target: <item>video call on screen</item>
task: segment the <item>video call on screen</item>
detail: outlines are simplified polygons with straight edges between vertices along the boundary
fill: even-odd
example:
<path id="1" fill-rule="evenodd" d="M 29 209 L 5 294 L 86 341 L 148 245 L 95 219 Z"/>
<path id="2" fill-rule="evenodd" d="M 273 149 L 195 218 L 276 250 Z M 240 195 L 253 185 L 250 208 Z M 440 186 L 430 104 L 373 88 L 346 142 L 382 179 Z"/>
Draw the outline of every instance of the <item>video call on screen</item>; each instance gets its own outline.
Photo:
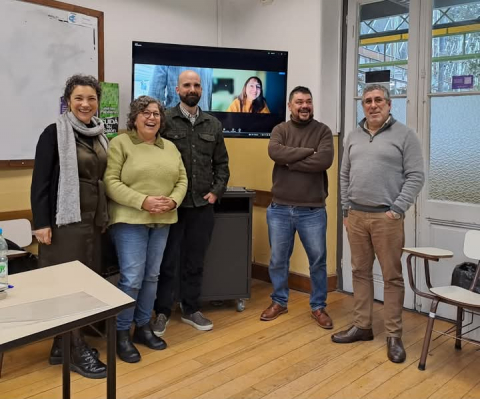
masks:
<path id="1" fill-rule="evenodd" d="M 147 95 L 157 98 L 167 108 L 178 105 L 179 99 L 175 91 L 179 74 L 185 70 L 194 70 L 200 75 L 202 83 L 202 97 L 199 103 L 201 109 L 215 115 L 222 123 L 225 137 L 269 137 L 274 126 L 285 120 L 288 53 L 282 51 L 235 49 L 138 42 L 132 42 L 133 61 L 132 72 L 132 99 L 142 95 Z M 261 92 L 263 109 L 256 112 L 242 112 L 234 107 L 235 100 L 249 87 L 257 86 L 257 95 Z"/>

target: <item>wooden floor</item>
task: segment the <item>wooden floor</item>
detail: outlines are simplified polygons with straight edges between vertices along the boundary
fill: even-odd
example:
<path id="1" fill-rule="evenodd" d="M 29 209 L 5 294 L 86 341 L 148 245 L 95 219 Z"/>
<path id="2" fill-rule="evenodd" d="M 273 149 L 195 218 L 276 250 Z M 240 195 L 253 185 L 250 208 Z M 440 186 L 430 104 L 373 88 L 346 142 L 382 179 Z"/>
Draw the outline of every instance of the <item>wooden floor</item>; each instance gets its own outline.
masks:
<path id="1" fill-rule="evenodd" d="M 292 291 L 289 306 L 289 313 L 271 322 L 259 322 L 259 315 L 269 302 L 270 285 L 254 280 L 251 299 L 243 312 L 237 313 L 233 303 L 219 308 L 207 307 L 204 312 L 214 321 L 215 329 L 210 332 L 200 332 L 180 322 L 178 313 L 173 316 L 165 337 L 169 347 L 163 351 L 154 351 L 139 345 L 143 360 L 135 365 L 117 361 L 117 398 L 202 398 L 209 399 L 232 398 L 366 398 L 370 399 L 401 398 L 416 399 L 433 398 L 480 398 L 480 351 L 474 345 L 465 345 L 462 351 L 455 351 L 452 339 L 433 333 L 436 338 L 432 343 L 426 371 L 421 372 L 417 368 L 427 317 L 410 312 L 404 312 L 404 342 L 407 352 L 407 361 L 402 364 L 393 364 L 387 360 L 383 324 L 383 306 L 375 303 L 374 341 L 343 345 L 333 344 L 330 339 L 331 333 L 348 327 L 351 320 L 353 297 L 340 293 L 330 293 L 328 299 L 328 309 L 335 322 L 335 329 L 330 331 L 319 328 L 309 316 L 308 295 Z M 52 343 L 48 340 L 7 352 L 4 359 L 3 375 L 0 384 L 0 398 L 61 398 L 61 366 L 49 366 L 46 360 Z M 106 391 L 105 380 L 90 380 L 72 372 L 72 398 L 104 398 Z M 88 341 L 99 348 L 105 360 L 105 343 L 97 338 Z M 447 322 L 436 321 L 436 329 L 445 330 L 451 326 Z"/>

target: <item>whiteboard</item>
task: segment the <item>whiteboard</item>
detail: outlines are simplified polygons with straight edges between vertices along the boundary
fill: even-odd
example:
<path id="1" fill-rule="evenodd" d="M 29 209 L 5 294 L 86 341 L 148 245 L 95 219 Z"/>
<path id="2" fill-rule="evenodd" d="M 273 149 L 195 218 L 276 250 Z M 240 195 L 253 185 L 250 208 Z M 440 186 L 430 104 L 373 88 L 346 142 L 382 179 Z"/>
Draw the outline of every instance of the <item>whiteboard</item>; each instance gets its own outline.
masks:
<path id="1" fill-rule="evenodd" d="M 0 25 L 0 109 L 2 124 L 0 131 L 0 160 L 34 159 L 36 145 L 39 137 L 47 125 L 55 122 L 60 114 L 60 98 L 67 78 L 76 73 L 90 74 L 98 78 L 98 22 L 97 18 L 41 5 L 14 0 L 0 0 L 0 14 L 2 18 Z"/>

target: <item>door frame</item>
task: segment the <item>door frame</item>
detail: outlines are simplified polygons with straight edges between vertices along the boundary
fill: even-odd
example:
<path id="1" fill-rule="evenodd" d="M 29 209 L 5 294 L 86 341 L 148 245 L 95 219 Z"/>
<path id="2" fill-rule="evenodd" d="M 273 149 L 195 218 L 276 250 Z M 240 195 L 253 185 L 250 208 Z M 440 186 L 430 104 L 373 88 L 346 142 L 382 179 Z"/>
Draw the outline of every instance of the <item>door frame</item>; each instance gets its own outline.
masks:
<path id="1" fill-rule="evenodd" d="M 343 129 L 344 134 L 343 139 L 352 131 L 356 124 L 356 111 L 357 87 L 358 65 L 359 13 L 361 5 L 377 2 L 382 0 L 344 0 L 343 4 L 346 9 L 346 22 L 344 27 L 345 47 L 344 59 L 346 66 L 344 78 L 345 85 L 344 90 L 344 102 Z M 409 26 L 407 88 L 406 102 L 407 106 L 407 117 L 406 124 L 417 132 L 421 141 L 421 134 L 419 130 L 422 121 L 420 117 L 422 112 L 420 106 L 422 97 L 419 90 L 421 86 L 420 62 L 421 40 L 424 40 L 425 29 L 421 30 L 421 22 L 420 11 L 424 2 L 420 0 L 411 0 L 409 8 Z M 343 223 L 343 219 L 341 215 L 340 188 L 339 183 L 339 219 L 338 228 L 342 236 L 342 247 L 340 268 L 342 269 L 341 278 L 342 290 L 353 293 L 350 259 L 350 252 L 347 235 Z M 405 246 L 415 246 L 417 241 L 417 204 L 415 203 L 405 215 Z M 415 295 L 406 283 L 404 307 L 411 309 L 415 309 Z M 406 267 L 406 262 L 404 258 L 402 264 L 405 281 L 408 281 Z M 343 141 L 340 140 L 339 145 L 340 153 L 343 154 Z M 393 101 L 400 96 L 391 96 Z M 339 161 L 339 171 L 341 164 L 341 155 Z"/>

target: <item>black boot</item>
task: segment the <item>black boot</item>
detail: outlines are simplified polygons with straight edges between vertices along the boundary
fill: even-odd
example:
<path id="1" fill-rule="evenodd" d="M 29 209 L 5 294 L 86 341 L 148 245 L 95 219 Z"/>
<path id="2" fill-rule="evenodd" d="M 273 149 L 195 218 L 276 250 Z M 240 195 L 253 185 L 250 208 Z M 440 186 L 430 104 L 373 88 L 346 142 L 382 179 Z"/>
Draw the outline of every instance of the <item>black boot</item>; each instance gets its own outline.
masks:
<path id="1" fill-rule="evenodd" d="M 130 337 L 129 330 L 117 330 L 117 339 L 116 348 L 117 354 L 120 358 L 122 360 L 128 363 L 135 363 L 141 361 L 141 356 L 139 352 L 132 342 Z"/>
<path id="2" fill-rule="evenodd" d="M 153 332 L 150 323 L 148 323 L 140 327 L 136 326 L 133 337 L 133 341 L 144 345 L 152 349 L 157 350 L 161 350 L 166 349 L 167 345 L 165 341 L 161 338 L 157 337 Z"/>
<path id="3" fill-rule="evenodd" d="M 107 378 L 107 366 L 102 362 L 98 358 L 83 340 L 72 339 L 70 371 L 74 371 L 87 378 L 96 379 Z"/>
<path id="4" fill-rule="evenodd" d="M 55 336 L 54 339 L 50 353 L 49 360 L 49 364 L 54 365 L 62 364 L 63 362 L 63 358 L 62 337 L 60 336 Z M 98 350 L 95 348 L 91 348 L 91 350 L 94 356 L 98 358 L 99 356 Z"/>

